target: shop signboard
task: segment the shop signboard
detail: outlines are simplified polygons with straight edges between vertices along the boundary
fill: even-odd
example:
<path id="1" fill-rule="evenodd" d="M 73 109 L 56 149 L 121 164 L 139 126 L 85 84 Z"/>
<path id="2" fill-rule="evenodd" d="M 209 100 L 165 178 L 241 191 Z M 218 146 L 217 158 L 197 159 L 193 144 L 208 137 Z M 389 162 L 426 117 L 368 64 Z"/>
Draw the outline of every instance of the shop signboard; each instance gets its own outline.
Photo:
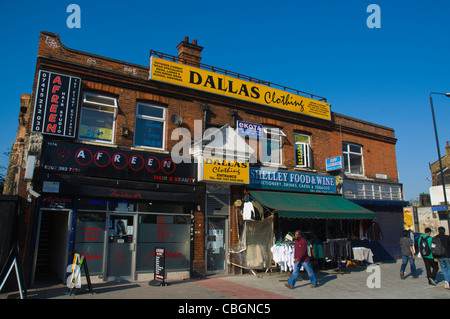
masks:
<path id="1" fill-rule="evenodd" d="M 203 157 L 202 161 L 199 162 L 199 167 L 198 171 L 199 173 L 199 181 L 206 181 L 221 182 L 239 184 L 249 184 L 249 163 L 246 162 L 234 161 L 224 159 L 209 157 Z"/>
<path id="2" fill-rule="evenodd" d="M 328 171 L 339 170 L 343 168 L 343 157 L 341 156 L 335 156 L 337 157 L 327 158 L 326 161 L 326 171 Z"/>
<path id="3" fill-rule="evenodd" d="M 70 137 L 74 138 L 76 125 L 79 96 L 81 84 L 81 79 L 65 75 L 41 70 L 39 73 L 38 85 L 36 91 L 36 97 L 33 122 L 32 131 L 50 135 Z"/>
<path id="4" fill-rule="evenodd" d="M 94 177 L 101 177 L 119 179 L 153 182 L 194 185 L 197 181 L 196 176 L 195 165 L 188 163 L 180 163 L 176 164 L 171 158 L 170 154 L 163 154 L 151 152 L 134 151 L 80 144 L 62 142 L 58 141 L 45 141 L 44 146 L 43 167 L 45 171 L 49 171 L 64 174 L 69 174 Z"/>
<path id="5" fill-rule="evenodd" d="M 446 206 L 437 206 L 435 207 L 431 207 L 431 210 L 434 211 L 439 211 L 443 210 L 442 211 L 446 210 Z"/>
<path id="6" fill-rule="evenodd" d="M 218 73 L 166 60 L 151 56 L 150 61 L 150 66 L 149 79 L 153 80 L 203 91 L 233 98 L 265 105 L 322 119 L 331 120 L 330 105 L 325 102 L 309 98 L 293 93 L 252 82 L 243 80 Z"/>
<path id="7" fill-rule="evenodd" d="M 263 136 L 263 130 L 262 125 L 247 122 L 241 121 L 237 121 L 237 134 L 241 136 L 247 136 L 253 138 L 262 138 Z"/>
<path id="8" fill-rule="evenodd" d="M 65 197 L 57 196 L 53 194 L 46 194 L 42 196 L 41 201 L 41 208 L 63 209 L 73 209 L 73 198 L 69 197 Z"/>
<path id="9" fill-rule="evenodd" d="M 251 167 L 250 170 L 250 182 L 247 187 L 252 188 L 277 190 L 322 193 L 336 194 L 336 184 L 334 176 L 328 176 L 295 172 L 276 170 L 263 168 Z"/>
<path id="10" fill-rule="evenodd" d="M 163 248 L 156 248 L 155 251 L 155 262 L 154 275 L 155 279 L 163 280 L 164 283 L 165 275 L 165 249 Z"/>

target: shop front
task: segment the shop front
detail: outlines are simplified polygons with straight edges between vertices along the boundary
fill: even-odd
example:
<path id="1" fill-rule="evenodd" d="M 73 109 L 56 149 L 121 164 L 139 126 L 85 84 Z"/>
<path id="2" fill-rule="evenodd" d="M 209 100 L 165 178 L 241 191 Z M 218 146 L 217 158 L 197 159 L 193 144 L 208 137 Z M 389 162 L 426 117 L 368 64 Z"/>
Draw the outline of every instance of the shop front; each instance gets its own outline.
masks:
<path id="1" fill-rule="evenodd" d="M 250 182 L 247 186 L 243 198 L 242 212 L 243 220 L 243 237 L 238 248 L 233 251 L 237 265 L 242 268 L 266 270 L 275 265 L 286 271 L 292 270 L 293 264 L 293 235 L 299 228 L 309 244 L 309 252 L 314 267 L 331 267 L 338 266 L 341 262 L 354 259 L 354 247 L 351 240 L 365 238 L 367 230 L 376 216 L 373 212 L 354 203 L 336 194 L 336 187 L 335 178 L 331 176 L 283 170 L 276 170 L 258 167 L 250 167 Z M 252 263 L 260 268 L 254 268 L 250 262 L 248 247 L 245 242 L 258 246 L 261 263 Z M 273 241 L 269 242 L 257 239 L 264 237 L 257 232 L 266 232 L 271 229 L 268 223 L 272 223 L 273 235 Z M 272 264 L 268 261 L 271 256 Z M 255 250 L 255 246 L 250 249 Z"/>
<path id="2" fill-rule="evenodd" d="M 44 148 L 42 170 L 36 179 L 42 186 L 38 191 L 42 193 L 37 211 L 39 223 L 36 234 L 36 244 L 33 273 L 33 280 L 50 274 L 64 281 L 66 277 L 66 267 L 71 264 L 72 254 L 77 253 L 84 256 L 87 262 L 91 279 L 112 280 L 143 280 L 152 279 L 155 261 L 155 247 L 165 247 L 167 276 L 189 277 L 192 269 L 194 214 L 198 206 L 198 191 L 195 168 L 191 165 L 182 163 L 175 165 L 167 154 L 100 148 L 96 146 L 47 141 Z"/>
<path id="3" fill-rule="evenodd" d="M 104 201 L 85 199 L 79 199 L 75 222 L 75 230 L 73 246 L 73 251 L 84 255 L 89 264 L 90 274 L 103 276 L 105 280 L 114 280 L 120 278 L 131 280 L 142 278 L 145 274 L 154 272 L 154 264 L 155 248 L 163 246 L 166 251 L 166 268 L 173 272 L 189 272 L 191 256 L 190 247 L 191 237 L 190 230 L 191 220 L 190 205 L 182 204 L 171 204 L 156 201 L 148 202 L 141 202 L 108 200 Z"/>
<path id="4" fill-rule="evenodd" d="M 219 128 L 212 128 L 206 131 L 202 140 L 194 143 L 192 151 L 193 157 L 197 159 L 198 167 L 198 182 L 205 187 L 205 243 L 206 275 L 223 274 L 229 272 L 229 250 L 232 239 L 233 205 L 231 201 L 232 189 L 249 183 L 250 156 L 254 151 L 246 142 L 244 138 L 238 135 L 234 129 L 227 124 Z"/>
<path id="5" fill-rule="evenodd" d="M 402 184 L 385 181 L 385 176 L 381 175 L 379 180 L 360 180 L 345 178 L 342 185 L 343 197 L 355 203 L 376 213 L 376 217 L 375 221 L 380 227 L 380 231 L 375 233 L 371 234 L 370 239 L 376 239 L 367 241 L 361 244 L 372 249 L 377 257 L 376 260 L 392 260 L 401 258 L 401 249 L 397 242 L 402 236 L 404 221 L 403 208 L 407 206 L 408 202 L 403 200 L 402 189 Z"/>

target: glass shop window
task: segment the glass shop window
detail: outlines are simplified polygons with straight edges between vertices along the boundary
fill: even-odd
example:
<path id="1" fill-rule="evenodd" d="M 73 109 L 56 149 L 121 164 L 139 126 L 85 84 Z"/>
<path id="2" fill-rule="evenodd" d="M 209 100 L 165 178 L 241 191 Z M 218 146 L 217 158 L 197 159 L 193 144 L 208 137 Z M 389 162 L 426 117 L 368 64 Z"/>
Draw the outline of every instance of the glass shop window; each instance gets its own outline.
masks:
<path id="1" fill-rule="evenodd" d="M 84 255 L 88 263 L 89 271 L 90 275 L 102 274 L 103 270 L 104 248 L 106 214 L 101 212 L 76 212 L 76 222 L 74 252 L 80 254 Z"/>
<path id="2" fill-rule="evenodd" d="M 137 257 L 136 267 L 138 271 L 154 271 L 155 249 L 158 247 L 164 247 L 166 252 L 166 257 L 165 261 L 167 270 L 173 271 L 178 270 L 188 270 L 190 266 L 190 238 L 191 220 L 189 215 L 163 214 L 139 214 L 138 219 Z"/>

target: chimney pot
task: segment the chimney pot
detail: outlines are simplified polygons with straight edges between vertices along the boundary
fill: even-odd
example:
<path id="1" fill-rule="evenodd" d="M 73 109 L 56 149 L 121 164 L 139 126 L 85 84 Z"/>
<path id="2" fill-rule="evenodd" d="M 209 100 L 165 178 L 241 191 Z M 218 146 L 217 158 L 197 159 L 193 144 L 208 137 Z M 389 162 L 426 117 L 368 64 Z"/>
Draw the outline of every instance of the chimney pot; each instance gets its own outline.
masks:
<path id="1" fill-rule="evenodd" d="M 178 61 L 181 63 L 197 67 L 201 66 L 200 65 L 201 57 L 201 53 L 203 49 L 203 47 L 197 45 L 197 39 L 193 39 L 192 43 L 189 43 L 189 37 L 186 36 L 182 42 L 178 44 L 177 48 L 179 52 L 178 55 Z"/>

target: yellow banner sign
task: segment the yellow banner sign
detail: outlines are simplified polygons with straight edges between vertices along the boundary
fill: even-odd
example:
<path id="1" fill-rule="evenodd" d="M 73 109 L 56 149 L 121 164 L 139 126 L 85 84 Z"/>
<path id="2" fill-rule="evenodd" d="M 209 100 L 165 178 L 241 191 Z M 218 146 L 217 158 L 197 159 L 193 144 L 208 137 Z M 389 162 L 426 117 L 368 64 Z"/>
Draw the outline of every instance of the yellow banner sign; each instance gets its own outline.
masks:
<path id="1" fill-rule="evenodd" d="M 199 169 L 199 172 L 203 173 L 203 176 L 199 176 L 199 180 L 222 182 L 245 184 L 249 184 L 249 163 L 243 162 L 234 161 L 230 161 L 223 159 L 204 157 L 202 163 L 203 167 Z"/>
<path id="2" fill-rule="evenodd" d="M 281 90 L 251 82 L 190 66 L 162 59 L 152 56 L 150 62 L 150 79 L 164 82 L 230 97 L 261 104 L 327 120 L 331 120 L 330 106 L 328 103 L 308 98 Z"/>

